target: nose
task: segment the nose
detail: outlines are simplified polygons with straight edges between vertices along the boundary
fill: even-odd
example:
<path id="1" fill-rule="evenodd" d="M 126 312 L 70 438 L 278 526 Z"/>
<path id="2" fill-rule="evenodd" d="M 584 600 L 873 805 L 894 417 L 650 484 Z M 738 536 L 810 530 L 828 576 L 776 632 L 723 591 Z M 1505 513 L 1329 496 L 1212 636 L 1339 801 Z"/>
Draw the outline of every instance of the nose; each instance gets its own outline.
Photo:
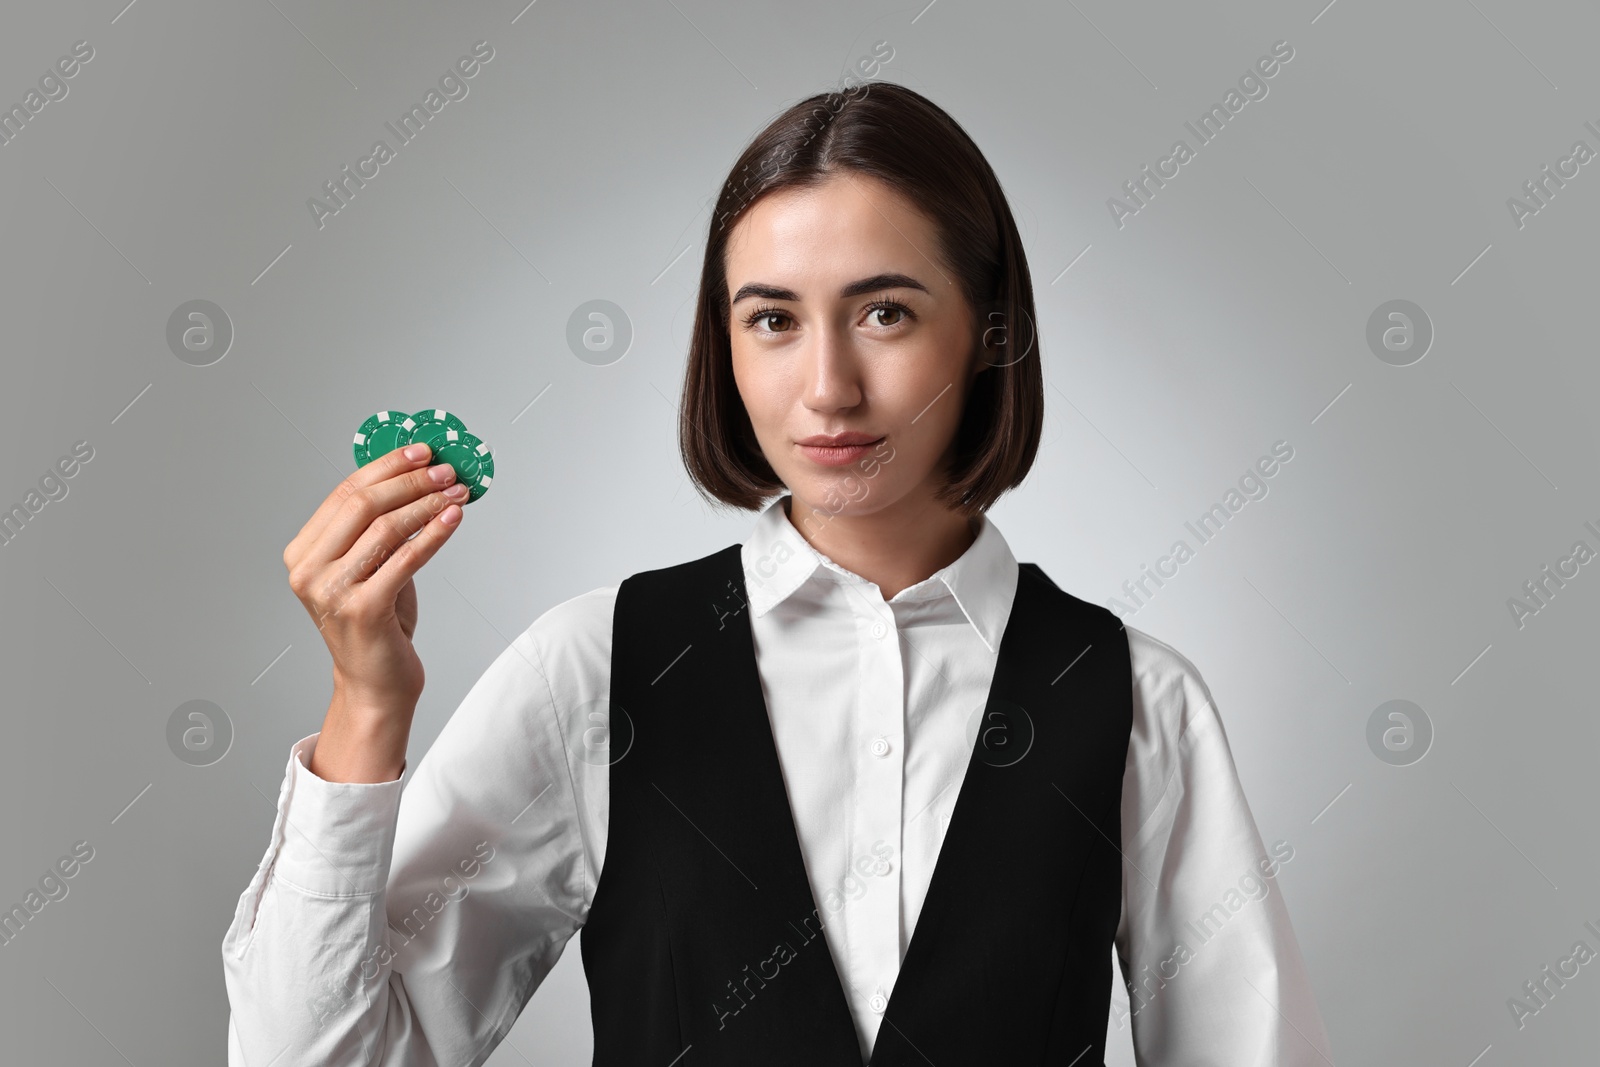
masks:
<path id="1" fill-rule="evenodd" d="M 803 394 L 807 407 L 820 412 L 831 412 L 857 407 L 862 399 L 861 367 L 859 355 L 849 337 L 833 327 L 814 331 L 814 339 L 803 356 L 805 380 Z"/>

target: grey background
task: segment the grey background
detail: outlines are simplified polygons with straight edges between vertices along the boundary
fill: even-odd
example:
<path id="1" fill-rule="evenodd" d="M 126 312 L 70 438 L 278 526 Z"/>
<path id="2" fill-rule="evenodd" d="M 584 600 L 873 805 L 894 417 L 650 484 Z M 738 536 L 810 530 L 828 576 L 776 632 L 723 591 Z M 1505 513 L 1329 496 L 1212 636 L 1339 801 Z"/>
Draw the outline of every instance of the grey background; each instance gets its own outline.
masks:
<path id="1" fill-rule="evenodd" d="M 281 550 L 352 462 L 349 435 L 376 408 L 448 405 L 496 449 L 497 484 L 419 581 L 427 688 L 411 739 L 413 762 L 508 639 L 560 599 L 744 539 L 752 516 L 711 510 L 690 489 L 673 447 L 677 399 L 710 200 L 744 142 L 789 102 L 831 86 L 881 39 L 895 52 L 878 76 L 922 90 L 969 129 L 1005 184 L 1033 266 L 1049 402 L 1045 445 L 1029 481 L 991 513 L 1015 550 L 1079 596 L 1105 604 L 1280 439 L 1295 457 L 1129 621 L 1184 651 L 1212 686 L 1262 837 L 1295 846 L 1279 877 L 1340 1063 L 1538 1065 L 1592 1060 L 1600 979 L 1591 964 L 1519 1032 L 1505 1002 L 1600 923 L 1594 820 L 1594 658 L 1600 565 L 1589 564 L 1520 629 L 1506 602 L 1600 523 L 1592 299 L 1600 162 L 1592 162 L 1520 229 L 1506 202 L 1579 139 L 1600 150 L 1595 8 L 1575 3 L 974 3 L 459 3 L 108 1 L 5 6 L 0 16 L 0 103 L 13 104 L 80 38 L 96 55 L 0 154 L 6 431 L 0 505 L 19 503 L 56 459 L 86 439 L 95 456 L 0 554 L 4 723 L 0 900 L 8 908 L 80 838 L 96 856 L 0 955 L 0 1028 L 19 1063 L 219 1064 L 226 1050 L 219 942 L 266 842 L 289 744 L 319 727 L 330 689 L 329 656 L 285 580 Z M 496 51 L 470 86 L 320 231 L 306 204 L 480 39 Z M 1121 229 L 1105 205 L 1281 39 L 1296 52 L 1253 101 Z M 588 1062 L 587 997 L 574 944 L 490 1064 Z M 194 298 L 222 306 L 236 331 L 228 355 L 207 368 L 182 363 L 165 343 L 168 316 Z M 1437 332 L 1425 359 L 1396 368 L 1368 348 L 1367 318 L 1392 298 L 1419 304 Z M 222 761 L 191 767 L 167 747 L 168 717 L 196 698 L 222 706 L 236 733 Z M 1393 767 L 1368 747 L 1367 719 L 1389 699 L 1415 701 L 1435 730 L 1426 759 Z M 566 345 L 568 316 L 595 298 L 623 307 L 635 334 L 623 359 L 594 367 Z M 1112 1063 L 1131 1064 L 1127 1032 L 1112 1025 Z"/>

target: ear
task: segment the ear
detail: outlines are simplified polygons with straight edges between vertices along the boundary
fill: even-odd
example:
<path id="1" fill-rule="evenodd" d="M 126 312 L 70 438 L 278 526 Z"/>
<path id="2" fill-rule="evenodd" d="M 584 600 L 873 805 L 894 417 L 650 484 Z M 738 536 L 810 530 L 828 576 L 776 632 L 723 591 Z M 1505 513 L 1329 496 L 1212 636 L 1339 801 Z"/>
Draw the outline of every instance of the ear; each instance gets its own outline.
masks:
<path id="1" fill-rule="evenodd" d="M 968 386 L 970 386 L 982 372 L 993 368 L 997 359 L 1002 355 L 1003 349 L 998 347 L 993 343 L 997 335 L 988 331 L 982 331 L 974 344 L 969 362 Z"/>
<path id="2" fill-rule="evenodd" d="M 991 352 L 987 349 L 980 348 L 974 353 L 968 379 L 969 386 L 975 381 L 979 374 L 991 368 L 993 364 L 987 358 Z"/>
<path id="3" fill-rule="evenodd" d="M 1006 322 L 1006 305 L 1001 301 L 991 301 L 979 310 L 975 325 L 978 332 L 978 350 L 973 354 L 978 365 L 973 371 L 973 379 L 992 366 L 1001 366 L 1010 361 L 1011 339 L 1010 323 Z"/>
<path id="4" fill-rule="evenodd" d="M 976 322 L 977 340 L 974 347 L 974 358 L 978 365 L 973 372 L 971 381 L 984 369 L 1007 366 L 1026 356 L 1034 349 L 1036 333 L 1030 313 L 1022 309 L 1026 327 L 1025 331 L 1010 329 L 1007 323 L 1007 307 L 997 302 Z"/>
<path id="5" fill-rule="evenodd" d="M 991 308 L 987 313 L 976 317 L 975 326 L 976 338 L 973 351 L 972 364 L 968 380 L 969 386 L 983 370 L 991 369 L 1006 352 L 1007 332 L 1003 326 L 1004 316 L 1002 311 Z"/>

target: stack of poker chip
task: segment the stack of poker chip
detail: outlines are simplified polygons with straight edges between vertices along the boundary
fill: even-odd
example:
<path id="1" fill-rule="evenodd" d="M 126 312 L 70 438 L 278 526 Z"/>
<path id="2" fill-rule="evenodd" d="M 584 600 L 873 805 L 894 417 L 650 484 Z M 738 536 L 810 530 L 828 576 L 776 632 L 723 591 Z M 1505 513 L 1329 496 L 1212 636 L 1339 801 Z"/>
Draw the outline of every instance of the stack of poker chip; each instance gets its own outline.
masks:
<path id="1" fill-rule="evenodd" d="M 393 410 L 376 412 L 365 420 L 353 438 L 355 459 L 359 468 L 395 449 L 414 443 L 426 443 L 431 450 L 430 464 L 447 463 L 455 469 L 458 481 L 469 488 L 468 504 L 486 493 L 492 481 L 494 466 L 491 449 L 476 436 L 469 432 L 461 419 L 442 409 L 429 409 L 410 414 Z"/>

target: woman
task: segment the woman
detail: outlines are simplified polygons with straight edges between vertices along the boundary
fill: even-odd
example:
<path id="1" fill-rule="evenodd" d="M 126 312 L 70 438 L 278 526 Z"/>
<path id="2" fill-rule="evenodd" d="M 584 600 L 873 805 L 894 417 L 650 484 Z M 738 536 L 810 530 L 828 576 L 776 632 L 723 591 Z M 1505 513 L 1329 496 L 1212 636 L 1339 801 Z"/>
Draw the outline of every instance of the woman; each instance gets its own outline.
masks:
<path id="1" fill-rule="evenodd" d="M 1262 847 L 1205 683 L 1186 658 L 1016 561 L 985 510 L 1026 475 L 1039 445 L 1043 397 L 1029 271 L 1005 196 L 976 146 L 944 112 L 912 90 L 881 83 L 809 98 L 777 117 L 736 162 L 711 220 L 680 418 L 680 447 L 693 482 L 712 499 L 761 513 L 747 542 L 574 598 L 545 612 L 484 672 L 400 793 L 409 726 L 424 680 L 411 640 L 417 609 L 413 577 L 459 524 L 461 493 L 417 445 L 370 462 L 332 492 L 284 552 L 292 587 L 316 620 L 335 661 L 335 689 L 322 729 L 293 746 L 269 848 L 222 946 L 231 1005 L 230 1063 L 480 1064 L 491 1053 L 579 927 L 599 1064 L 1101 1063 L 1109 1025 L 1130 1026 L 1140 1064 L 1308 1065 L 1332 1060 L 1285 907 L 1268 882 L 1294 850 Z M 1111 953 L 1122 967 L 1128 1001 L 1111 1001 Z"/>

